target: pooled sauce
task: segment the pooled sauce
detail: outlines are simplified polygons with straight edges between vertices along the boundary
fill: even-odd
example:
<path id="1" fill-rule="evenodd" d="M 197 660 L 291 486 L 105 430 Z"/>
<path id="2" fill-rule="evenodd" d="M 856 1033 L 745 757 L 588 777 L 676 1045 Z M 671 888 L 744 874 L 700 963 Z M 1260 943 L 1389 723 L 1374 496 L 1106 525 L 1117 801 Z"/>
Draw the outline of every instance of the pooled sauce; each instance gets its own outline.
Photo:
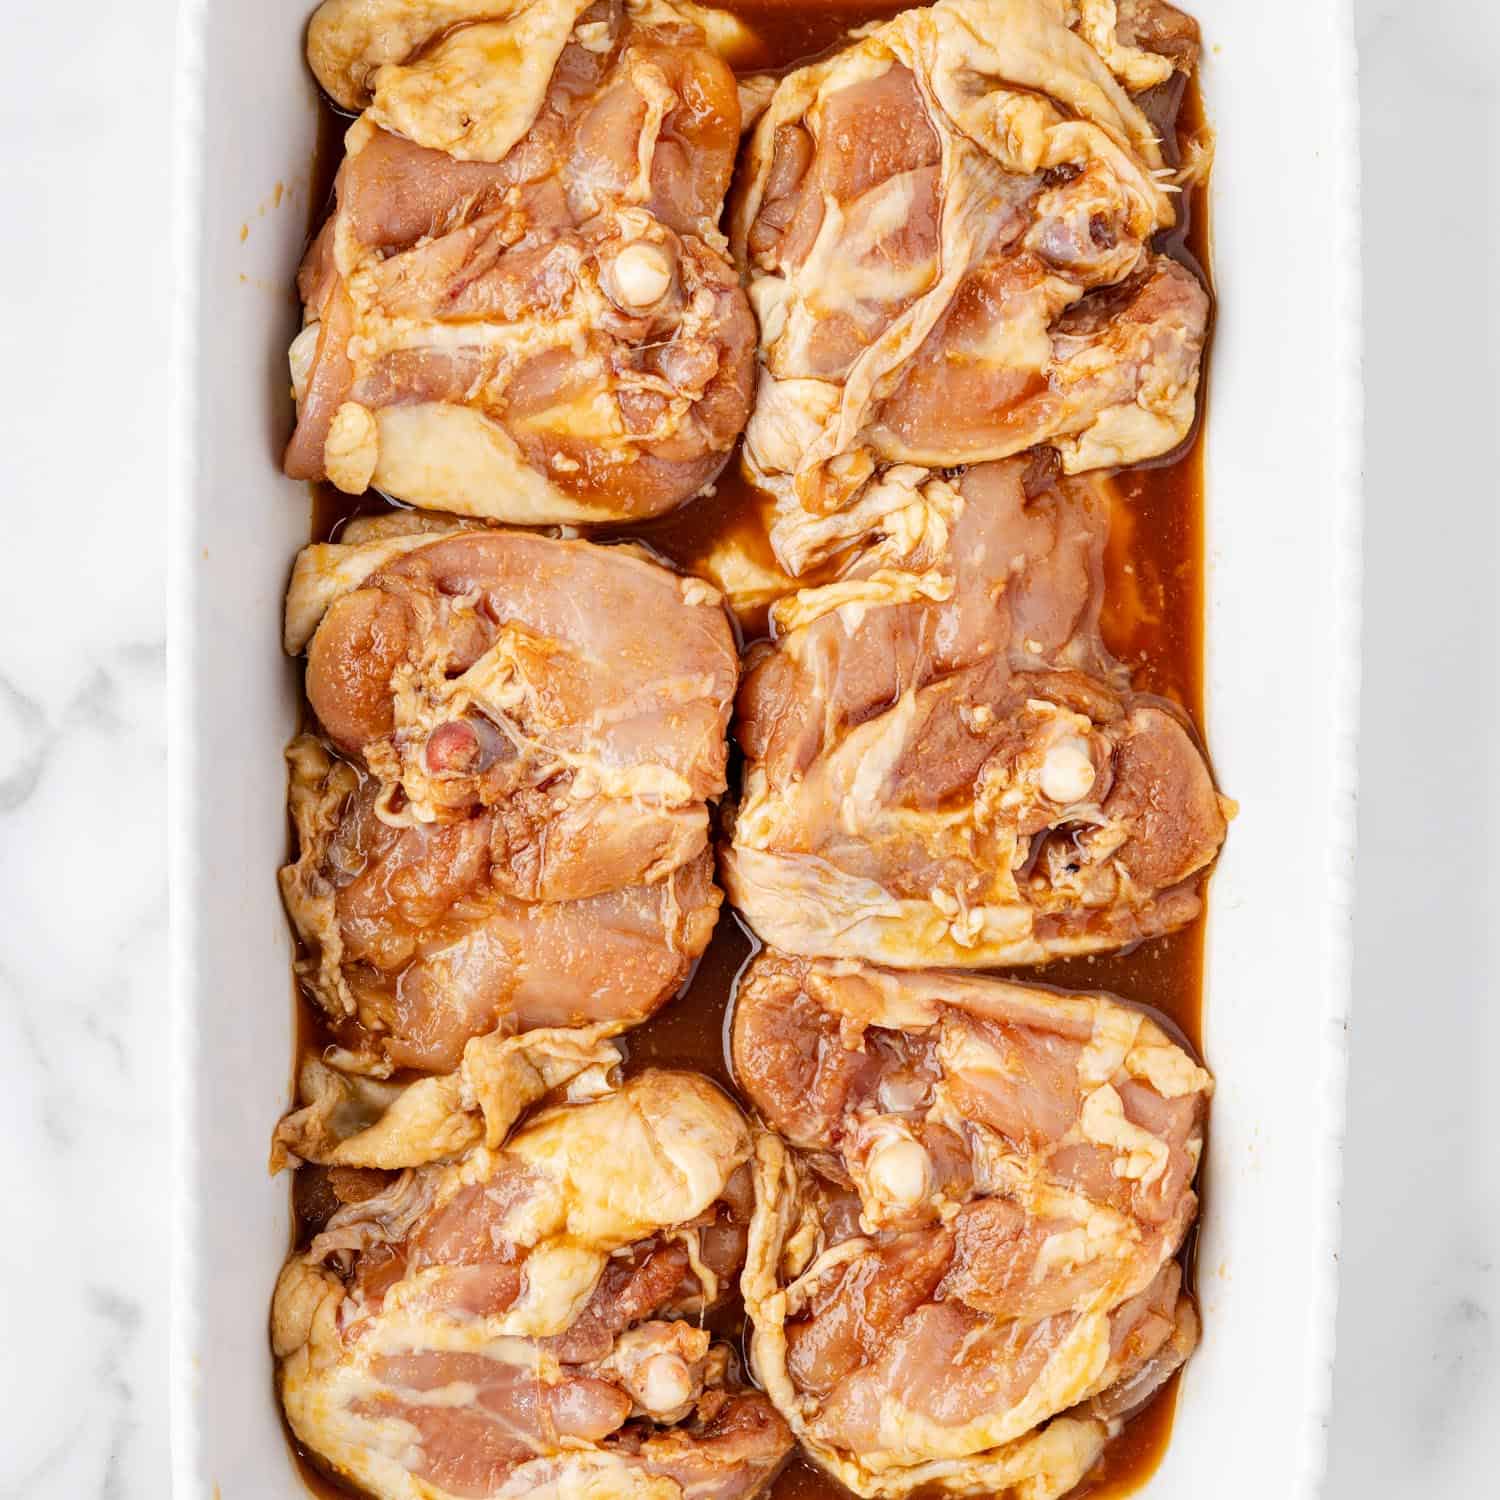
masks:
<path id="1" fill-rule="evenodd" d="M 851 29 L 893 17 L 911 7 L 908 0 L 725 0 L 721 7 L 742 18 L 755 32 L 761 51 L 751 62 L 749 68 L 780 72 L 811 60 L 841 43 Z"/>
<path id="2" fill-rule="evenodd" d="M 1102 627 L 1108 649 L 1131 669 L 1134 688 L 1170 699 L 1202 723 L 1203 531 L 1202 425 L 1208 362 L 1206 353 L 1194 431 L 1175 453 L 1115 475 Z M 712 941 L 681 994 L 650 1020 L 620 1039 L 629 1070 L 666 1065 L 694 1069 L 731 1088 L 726 1029 L 737 977 L 759 945 L 725 903 Z M 1201 1053 L 1202 916 L 1189 928 L 1120 953 L 1073 958 L 1008 973 L 1008 977 L 1066 988 L 1104 990 L 1161 1013 Z M 764 497 L 742 478 L 736 452 L 710 494 L 657 521 L 600 535 L 632 536 L 687 571 L 730 541 L 757 563 L 774 568 L 763 519 Z M 779 71 L 835 46 L 850 28 L 897 14 L 907 5 L 839 0 L 726 0 L 758 33 L 763 51 L 752 66 Z M 1070 1500 L 1123 1497 L 1147 1482 L 1169 1441 L 1179 1376 L 1174 1375 L 1144 1410 L 1132 1418 Z M 1205 123 L 1197 80 L 1178 75 L 1139 100 L 1161 132 L 1169 162 Z M 1189 265 L 1211 289 L 1206 188 L 1200 183 L 1179 198 L 1179 224 L 1154 247 Z M 347 520 L 399 508 L 375 492 L 351 498 L 325 483 L 313 487 L 312 540 L 334 540 Z M 328 209 L 348 119 L 323 100 L 313 174 L 314 231 Z M 774 1500 L 831 1500 L 849 1493 L 797 1453 L 769 1492 Z M 296 1243 L 305 1245 L 327 1214 L 333 1189 L 319 1177 L 294 1194 Z M 322 1013 L 304 996 L 298 1000 L 298 1057 L 320 1050 L 334 1038 Z M 291 1439 L 303 1480 L 316 1495 L 333 1500 L 350 1494 Z M 738 1347 L 744 1315 L 737 1299 L 712 1314 L 712 1326 Z M 1195 1232 L 1183 1252 L 1185 1290 L 1193 1291 Z M 763 633 L 763 620 L 750 618 L 747 637 Z"/>

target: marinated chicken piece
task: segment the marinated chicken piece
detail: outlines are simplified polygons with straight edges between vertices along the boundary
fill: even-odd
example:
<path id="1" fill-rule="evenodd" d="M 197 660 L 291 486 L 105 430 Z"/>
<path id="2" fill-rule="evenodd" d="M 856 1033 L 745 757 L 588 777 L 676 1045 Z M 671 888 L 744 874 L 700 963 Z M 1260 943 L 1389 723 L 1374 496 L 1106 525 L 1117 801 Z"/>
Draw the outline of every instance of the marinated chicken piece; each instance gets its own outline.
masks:
<path id="1" fill-rule="evenodd" d="M 279 1391 L 294 1433 L 323 1463 L 379 1500 L 598 1495 L 656 1500 L 745 1500 L 764 1491 L 792 1447 L 791 1433 L 764 1396 L 743 1386 L 734 1353 L 701 1327 L 702 1314 L 730 1288 L 744 1258 L 751 1202 L 749 1130 L 735 1106 L 712 1085 L 694 1075 L 646 1071 L 596 1100 L 535 1114 L 500 1150 L 478 1145 L 457 1163 L 405 1172 L 373 1196 L 344 1205 L 280 1276 L 271 1313 Z"/>
<path id="2" fill-rule="evenodd" d="M 573 898 L 530 900 L 512 893 L 505 859 L 494 849 L 505 828 L 495 809 L 482 809 L 459 822 L 392 826 L 380 817 L 378 784 L 346 762 L 332 760 L 318 742 L 303 736 L 290 747 L 292 812 L 300 846 L 297 862 L 282 871 L 283 898 L 306 951 L 296 967 L 306 987 L 334 1020 L 353 1023 L 357 1044 L 338 1060 L 344 1069 L 383 1076 L 398 1066 L 445 1073 L 459 1067 L 467 1041 L 487 1033 L 602 1024 L 614 1034 L 646 1018 L 679 988 L 711 936 L 721 899 L 707 847 L 654 880 Z"/>
<path id="3" fill-rule="evenodd" d="M 305 735 L 290 746 L 291 807 L 300 853 L 281 875 L 286 904 L 306 950 L 298 971 L 329 1015 L 358 1025 L 360 1071 L 456 1070 L 471 1037 L 602 1024 L 616 1032 L 648 1015 L 680 986 L 711 935 L 719 904 L 708 843 L 708 803 L 725 790 L 726 728 L 739 663 L 721 596 L 701 581 L 677 576 L 631 549 L 474 528 L 445 534 L 423 521 L 352 530 L 357 541 L 308 547 L 298 559 L 287 604 L 287 648 L 308 647 L 307 696 L 330 743 Z"/>
<path id="4" fill-rule="evenodd" d="M 948 1493 L 1051 1500 L 1079 1483 L 1118 1428 L 1190 1354 L 1198 1323 L 1175 1259 L 1197 1210 L 1194 1189 L 1212 1080 L 1147 1014 L 1102 995 L 1073 995 L 991 979 L 891 972 L 845 961 L 803 961 L 765 949 L 751 964 L 738 991 L 731 1038 L 736 1081 L 770 1128 L 756 1144 L 756 1205 L 744 1284 L 756 1375 L 813 1457 L 858 1495 L 900 1496 L 928 1484 Z"/>
<path id="5" fill-rule="evenodd" d="M 443 533 L 418 517 L 407 530 L 346 528 L 346 542 L 312 545 L 299 554 L 287 600 L 286 648 L 307 651 L 307 689 L 311 706 L 334 743 L 400 792 L 409 817 L 392 823 L 430 823 L 475 806 L 500 807 L 537 784 L 568 795 L 568 806 L 540 810 L 562 817 L 543 850 L 513 817 L 516 893 L 532 897 L 583 894 L 648 870 L 656 858 L 618 817 L 621 800 L 646 821 L 656 814 L 655 843 L 701 847 L 705 800 L 723 791 L 728 707 L 739 671 L 733 636 L 719 592 L 697 578 L 678 576 L 629 546 L 603 546 L 521 532 L 472 528 Z M 586 863 L 575 846 L 588 835 Z"/>
<path id="6" fill-rule="evenodd" d="M 772 540 L 781 565 L 801 577 L 826 549 L 828 528 L 896 463 L 938 468 L 998 459 L 1047 444 L 1069 473 L 1138 462 L 1176 447 L 1191 429 L 1209 301 L 1191 272 L 1153 249 L 1153 237 L 1176 222 L 1168 173 L 1152 126 L 1110 69 L 1133 87 L 1141 70 L 1172 72 L 1172 61 L 1122 42 L 1126 20 L 1093 0 L 942 0 L 873 29 L 840 53 L 784 76 L 751 135 L 745 176 L 732 207 L 732 242 L 760 322 L 762 367 L 745 446 L 751 477 L 777 500 Z"/>
<path id="7" fill-rule="evenodd" d="M 741 129 L 736 79 L 724 57 L 745 34 L 728 16 L 667 0 L 326 0 L 309 27 L 309 60 L 338 103 L 364 111 L 347 134 L 333 214 L 311 247 L 298 278 L 306 322 L 289 353 L 299 420 L 285 456 L 286 473 L 359 493 L 371 485 L 417 505 L 521 523 L 606 522 L 647 517 L 680 505 L 709 483 L 725 462 L 749 412 L 755 325 L 717 224 Z"/>
<path id="8" fill-rule="evenodd" d="M 801 955 L 861 958 L 897 967 L 1012 965 L 1119 947 L 1182 927 L 1200 911 L 1199 886 L 1224 837 L 1232 805 L 1217 795 L 1208 766 L 1181 714 L 1166 701 L 1134 693 L 1100 638 L 1101 558 L 1108 522 L 1107 482 L 1094 477 L 1053 480 L 1031 463 L 1012 460 L 973 468 L 954 480 L 892 473 L 876 531 L 833 582 L 792 595 L 772 608 L 779 638 L 749 657 L 734 730 L 746 756 L 743 791 L 720 867 L 728 894 L 766 943 Z"/>

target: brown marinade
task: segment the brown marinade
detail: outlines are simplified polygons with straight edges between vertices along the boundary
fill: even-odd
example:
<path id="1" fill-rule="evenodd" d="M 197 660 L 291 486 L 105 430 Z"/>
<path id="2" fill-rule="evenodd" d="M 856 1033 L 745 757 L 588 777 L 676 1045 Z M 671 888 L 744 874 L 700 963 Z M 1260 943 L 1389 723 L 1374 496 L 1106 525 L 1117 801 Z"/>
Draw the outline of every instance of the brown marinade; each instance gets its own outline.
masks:
<path id="1" fill-rule="evenodd" d="M 1201 434 L 1208 366 L 1206 357 L 1196 426 L 1187 443 L 1165 459 L 1120 472 L 1107 552 L 1103 631 L 1108 648 L 1132 669 L 1134 688 L 1175 700 L 1201 725 L 1203 702 L 1203 456 Z M 679 998 L 624 1038 L 628 1070 L 654 1064 L 687 1067 L 729 1085 L 725 1026 L 738 974 L 758 945 L 726 905 L 710 945 Z M 1191 927 L 1126 952 L 1062 960 L 1043 967 L 1012 971 L 1014 977 L 1068 988 L 1101 989 L 1160 1012 L 1201 1053 L 1203 915 Z M 885 0 L 718 0 L 753 24 L 765 48 L 757 66 L 780 70 L 831 47 L 849 27 L 896 14 L 909 6 Z M 710 496 L 628 533 L 687 571 L 729 534 L 770 552 L 756 508 L 760 501 L 732 459 Z M 1170 1436 L 1178 1379 L 1175 1374 L 1143 1412 L 1132 1418 L 1075 1497 L 1123 1497 L 1145 1482 L 1157 1466 Z M 1169 157 L 1204 124 L 1198 80 L 1178 77 L 1142 101 L 1161 129 Z M 1157 247 L 1192 267 L 1211 288 L 1206 187 L 1201 182 L 1183 195 L 1179 225 Z M 310 540 L 332 540 L 348 520 L 396 508 L 374 491 L 351 498 L 325 482 L 312 486 Z M 327 209 L 348 118 L 321 101 L 312 193 L 316 228 Z M 772 1500 L 828 1500 L 848 1493 L 798 1454 L 772 1487 Z M 305 1244 L 329 1209 L 319 1207 L 329 1190 L 309 1180 L 294 1196 L 296 1243 Z M 304 996 L 297 1000 L 298 1057 L 333 1041 L 325 1018 Z M 321 1473 L 293 1441 L 300 1473 L 312 1493 L 329 1500 L 351 1492 Z M 744 1320 L 738 1305 L 720 1310 L 712 1321 L 733 1337 Z M 1184 1290 L 1194 1291 L 1192 1238 L 1186 1254 Z"/>

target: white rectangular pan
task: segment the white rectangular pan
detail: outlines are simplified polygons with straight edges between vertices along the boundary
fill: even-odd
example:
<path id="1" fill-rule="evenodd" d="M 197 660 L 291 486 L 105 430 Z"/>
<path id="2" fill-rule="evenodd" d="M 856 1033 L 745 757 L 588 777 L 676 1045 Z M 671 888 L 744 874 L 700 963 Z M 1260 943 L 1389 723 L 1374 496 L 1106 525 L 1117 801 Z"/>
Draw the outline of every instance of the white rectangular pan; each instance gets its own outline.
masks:
<path id="1" fill-rule="evenodd" d="M 1219 1084 L 1212 1117 L 1198 1280 L 1205 1338 L 1185 1373 L 1169 1452 L 1145 1493 L 1153 1500 L 1310 1500 L 1319 1485 L 1330 1387 L 1352 897 L 1359 556 L 1359 286 L 1355 66 L 1348 0 L 1188 0 L 1205 33 L 1204 96 L 1219 141 L 1211 207 L 1218 308 L 1207 412 L 1207 735 L 1223 788 L 1242 805 L 1210 889 L 1204 1039 Z M 290 1500 L 303 1494 L 276 1413 L 267 1336 L 268 1298 L 289 1241 L 288 1185 L 266 1174 L 270 1127 L 288 1098 L 293 1046 L 288 935 L 274 876 L 286 853 L 282 747 L 296 725 L 296 678 L 278 643 L 282 594 L 293 551 L 308 538 L 308 494 L 277 469 L 289 415 L 285 349 L 298 320 L 291 284 L 306 229 L 316 110 L 300 42 L 311 0 L 184 0 L 179 45 L 176 378 L 172 391 L 171 672 L 174 1073 L 174 1494 L 178 1500 Z"/>

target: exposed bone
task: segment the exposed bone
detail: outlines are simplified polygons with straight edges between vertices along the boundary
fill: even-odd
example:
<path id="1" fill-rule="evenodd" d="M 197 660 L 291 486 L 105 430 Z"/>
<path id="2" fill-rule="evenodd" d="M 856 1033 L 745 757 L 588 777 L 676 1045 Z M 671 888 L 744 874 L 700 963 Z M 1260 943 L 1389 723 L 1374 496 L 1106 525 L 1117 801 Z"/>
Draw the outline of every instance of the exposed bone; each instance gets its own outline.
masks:
<path id="1" fill-rule="evenodd" d="M 877 1145 L 870 1154 L 867 1167 L 868 1182 L 874 1194 L 889 1203 L 902 1207 L 912 1207 L 927 1195 L 931 1174 L 930 1158 L 920 1143 L 911 1138 L 898 1136 Z"/>
<path id="2" fill-rule="evenodd" d="M 663 1413 L 676 1410 L 691 1397 L 693 1386 L 691 1374 L 685 1361 L 676 1353 L 661 1353 L 648 1358 L 641 1367 L 635 1389 L 640 1405 L 650 1413 Z"/>
<path id="3" fill-rule="evenodd" d="M 1052 745 L 1047 751 L 1041 768 L 1040 783 L 1042 791 L 1051 801 L 1066 806 L 1082 801 L 1094 785 L 1096 773 L 1087 743 L 1079 737 L 1071 737 Z"/>
<path id="4" fill-rule="evenodd" d="M 610 269 L 611 288 L 616 301 L 627 309 L 639 311 L 655 305 L 666 294 L 672 283 L 672 266 L 666 252 L 658 246 L 642 240 L 627 245 L 615 256 Z"/>

